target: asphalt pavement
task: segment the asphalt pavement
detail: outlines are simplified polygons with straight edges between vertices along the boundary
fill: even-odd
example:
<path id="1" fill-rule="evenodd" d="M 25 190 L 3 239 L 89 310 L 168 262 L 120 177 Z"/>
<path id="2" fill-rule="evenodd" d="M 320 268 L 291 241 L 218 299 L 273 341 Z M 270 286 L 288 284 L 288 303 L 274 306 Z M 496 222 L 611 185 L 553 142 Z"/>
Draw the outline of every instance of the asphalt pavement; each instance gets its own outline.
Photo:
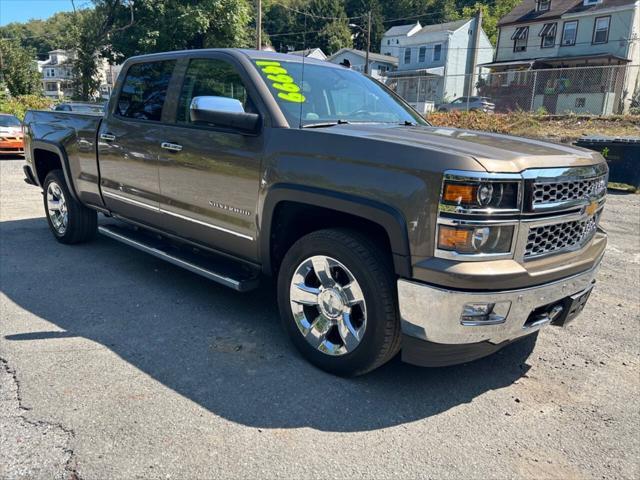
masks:
<path id="1" fill-rule="evenodd" d="M 542 478 L 640 478 L 640 194 L 611 194 L 602 221 L 611 238 L 593 295 L 582 316 L 566 328 L 544 328 L 535 347 L 529 342 L 515 344 L 488 358 L 457 367 L 422 369 L 395 360 L 369 375 L 355 379 L 336 378 L 313 368 L 296 354 L 280 328 L 273 285 L 267 283 L 255 292 L 239 294 L 104 237 L 78 247 L 57 244 L 46 226 L 40 191 L 22 182 L 22 160 L 1 159 L 0 170 L 0 478 L 66 479 L 199 478 Z"/>

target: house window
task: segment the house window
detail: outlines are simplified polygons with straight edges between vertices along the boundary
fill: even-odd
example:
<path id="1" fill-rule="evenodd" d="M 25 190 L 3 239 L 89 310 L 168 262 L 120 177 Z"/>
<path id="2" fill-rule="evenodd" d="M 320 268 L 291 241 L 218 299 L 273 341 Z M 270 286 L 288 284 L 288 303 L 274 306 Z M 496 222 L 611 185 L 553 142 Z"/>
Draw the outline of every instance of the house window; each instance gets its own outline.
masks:
<path id="1" fill-rule="evenodd" d="M 537 11 L 540 12 L 544 12 L 550 10 L 551 0 L 538 0 L 537 5 Z"/>
<path id="2" fill-rule="evenodd" d="M 608 42 L 609 29 L 610 21 L 610 16 L 603 17 L 597 17 L 595 20 L 594 27 L 593 38 L 592 42 L 595 44 L 606 43 Z"/>
<path id="3" fill-rule="evenodd" d="M 57 84 L 55 83 L 46 83 L 46 90 L 50 92 L 56 92 L 58 91 Z"/>
<path id="4" fill-rule="evenodd" d="M 417 60 L 421 63 L 423 63 L 425 62 L 426 54 L 426 47 L 420 47 L 419 52 L 419 60 Z"/>
<path id="5" fill-rule="evenodd" d="M 522 52 L 526 51 L 527 45 L 529 26 L 525 27 L 518 27 L 514 32 L 511 38 L 514 42 L 513 49 L 514 52 Z"/>
<path id="6" fill-rule="evenodd" d="M 557 27 L 557 23 L 548 23 L 544 25 L 539 34 L 541 38 L 541 48 L 551 48 L 555 46 L 555 40 Z"/>
<path id="7" fill-rule="evenodd" d="M 434 46 L 433 57 L 433 61 L 436 62 L 440 61 L 441 60 L 442 46 L 441 44 L 437 44 Z"/>
<path id="8" fill-rule="evenodd" d="M 404 52 L 404 62 L 405 64 L 409 64 L 411 61 L 411 50 L 410 48 L 406 48 Z"/>
<path id="9" fill-rule="evenodd" d="M 382 75 L 386 72 L 387 68 L 386 66 L 382 66 L 382 65 L 378 67 L 378 71 L 380 75 Z"/>
<path id="10" fill-rule="evenodd" d="M 577 34 L 578 20 L 574 21 L 569 21 L 564 23 L 561 44 L 561 46 L 570 46 L 575 45 L 576 41 Z"/>

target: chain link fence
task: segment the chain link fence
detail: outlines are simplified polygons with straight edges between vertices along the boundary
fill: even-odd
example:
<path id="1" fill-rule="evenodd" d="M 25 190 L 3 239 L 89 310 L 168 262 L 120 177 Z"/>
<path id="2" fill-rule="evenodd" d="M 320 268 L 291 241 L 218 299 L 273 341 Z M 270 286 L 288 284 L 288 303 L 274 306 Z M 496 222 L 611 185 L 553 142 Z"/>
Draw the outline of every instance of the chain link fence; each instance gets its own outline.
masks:
<path id="1" fill-rule="evenodd" d="M 489 73 L 485 72 L 475 75 L 406 75 L 401 71 L 393 72 L 381 80 L 423 114 L 433 111 L 478 110 L 500 112 L 521 111 L 557 114 L 609 115 L 631 113 L 640 114 L 640 65 L 618 65 L 526 70 L 513 70 Z"/>

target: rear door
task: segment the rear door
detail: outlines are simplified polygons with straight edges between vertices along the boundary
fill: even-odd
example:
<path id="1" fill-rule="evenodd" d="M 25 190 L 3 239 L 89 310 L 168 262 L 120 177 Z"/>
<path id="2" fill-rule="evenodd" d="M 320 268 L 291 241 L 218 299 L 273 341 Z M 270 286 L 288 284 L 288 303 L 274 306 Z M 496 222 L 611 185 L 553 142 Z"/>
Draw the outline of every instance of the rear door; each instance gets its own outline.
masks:
<path id="1" fill-rule="evenodd" d="M 176 91 L 175 123 L 158 129 L 157 145 L 161 147 L 159 172 L 161 196 L 160 203 L 165 229 L 194 241 L 250 259 L 256 259 L 256 209 L 258 197 L 261 158 L 264 140 L 262 132 L 253 134 L 212 125 L 197 125 L 191 122 L 189 108 L 193 98 L 199 96 L 214 96 L 234 98 L 241 102 L 245 111 L 265 115 L 257 108 L 257 95 L 250 92 L 250 83 L 242 69 L 238 68 L 228 56 L 215 56 L 185 59 L 178 69 L 185 72 Z"/>
<path id="2" fill-rule="evenodd" d="M 160 144 L 158 140 L 159 129 L 164 121 L 164 107 L 176 60 L 165 60 L 132 64 L 128 69 L 117 99 L 111 110 L 103 122 L 98 133 L 98 150 L 102 192 L 106 206 L 119 215 L 153 226 L 159 226 L 161 222 L 159 203 L 160 190 L 158 172 Z"/>

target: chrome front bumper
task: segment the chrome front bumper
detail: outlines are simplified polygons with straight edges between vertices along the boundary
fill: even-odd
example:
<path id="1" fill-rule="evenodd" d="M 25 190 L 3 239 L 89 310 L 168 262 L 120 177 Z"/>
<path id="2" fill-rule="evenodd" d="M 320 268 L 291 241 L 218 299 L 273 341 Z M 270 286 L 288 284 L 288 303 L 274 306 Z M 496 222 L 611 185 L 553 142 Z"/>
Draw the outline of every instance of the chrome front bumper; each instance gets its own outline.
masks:
<path id="1" fill-rule="evenodd" d="M 598 266 L 588 271 L 559 281 L 530 288 L 510 291 L 480 292 L 468 292 L 443 289 L 421 283 L 400 279 L 398 283 L 398 295 L 403 334 L 433 343 L 455 345 L 487 342 L 498 344 L 516 339 L 534 332 L 551 322 L 552 318 L 532 322 L 530 318 L 531 313 L 538 308 L 546 306 L 591 289 L 594 283 Z M 465 305 L 474 303 L 493 303 L 500 306 L 500 313 L 505 320 L 496 324 L 463 324 L 461 317 Z"/>

